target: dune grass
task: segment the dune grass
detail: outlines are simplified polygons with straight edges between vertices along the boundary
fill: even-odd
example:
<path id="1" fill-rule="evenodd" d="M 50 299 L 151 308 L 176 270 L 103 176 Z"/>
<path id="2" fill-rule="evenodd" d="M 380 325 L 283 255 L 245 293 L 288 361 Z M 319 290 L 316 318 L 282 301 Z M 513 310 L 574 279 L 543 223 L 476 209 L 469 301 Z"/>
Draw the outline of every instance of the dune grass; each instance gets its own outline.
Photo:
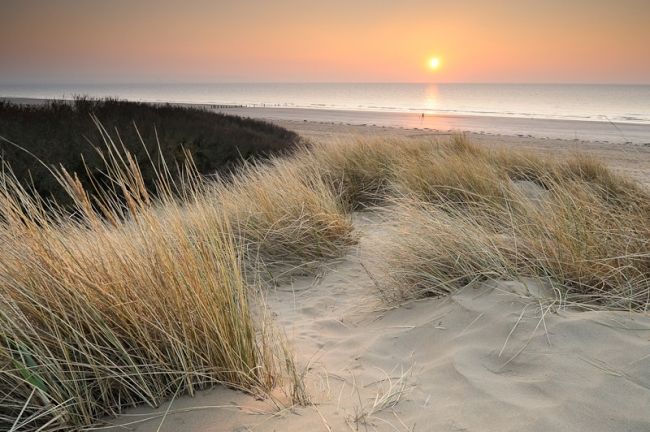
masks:
<path id="1" fill-rule="evenodd" d="M 647 310 L 650 303 L 650 196 L 647 190 L 611 172 L 602 164 L 584 155 L 556 162 L 531 153 L 483 150 L 457 135 L 451 142 L 360 140 L 330 146 L 312 145 L 288 157 L 243 165 L 230 176 L 207 184 L 189 166 L 181 176 L 171 176 L 163 164 L 154 165 L 157 180 L 152 194 L 136 162 L 104 135 L 107 146 L 105 180 L 90 191 L 72 174 L 60 169 L 56 177 L 74 204 L 74 211 L 57 207 L 28 191 L 5 169 L 0 184 L 0 428 L 10 430 L 74 430 L 94 424 L 138 403 L 157 406 L 164 400 L 221 383 L 259 395 L 281 387 L 296 404 L 308 399 L 286 343 L 269 321 L 259 294 L 259 269 L 279 265 L 301 268 L 343 255 L 356 240 L 350 213 L 380 207 L 388 222 L 374 248 L 382 296 L 396 302 L 450 293 L 472 282 L 490 279 L 538 278 L 554 286 L 564 303 L 590 308 Z"/>
<path id="2" fill-rule="evenodd" d="M 220 206 L 233 222 L 233 227 L 239 236 L 243 247 L 256 263 L 271 267 L 278 265 L 307 269 L 323 260 L 341 257 L 350 245 L 356 242 L 351 219 L 340 199 L 323 179 L 315 165 L 303 163 L 300 159 L 274 158 L 262 164 L 247 164 L 236 171 L 234 176 L 225 183 L 220 184 L 211 191 L 216 206 Z"/>
<path id="3" fill-rule="evenodd" d="M 237 199 L 203 182 L 189 169 L 182 184 L 174 183 L 164 171 L 159 173 L 155 197 L 147 190 L 137 163 L 110 144 L 106 174 L 112 188 L 99 189 L 90 194 L 76 177 L 61 169 L 56 176 L 75 204 L 73 213 L 48 205 L 42 198 L 24 189 L 8 170 L 2 174 L 0 191 L 0 430 L 75 430 L 93 425 L 103 418 L 114 416 L 126 407 L 142 404 L 157 406 L 166 399 L 222 383 L 261 396 L 276 388 L 285 389 L 289 399 L 301 404 L 308 400 L 285 342 L 268 321 L 255 287 L 246 273 L 248 256 L 240 241 L 242 234 L 255 242 L 264 230 L 282 229 L 284 219 L 273 226 L 251 228 L 231 211 L 232 203 L 219 203 L 219 199 Z"/>
<path id="4" fill-rule="evenodd" d="M 396 166 L 395 187 L 397 194 L 386 211 L 387 218 L 401 222 L 393 225 L 386 242 L 377 248 L 377 259 L 387 271 L 385 275 L 384 294 L 395 301 L 449 293 L 475 280 L 530 277 L 541 278 L 554 286 L 566 302 L 590 308 L 601 307 L 612 309 L 647 310 L 650 303 L 650 194 L 640 186 L 611 172 L 601 163 L 582 154 L 562 161 L 552 161 L 531 153 L 489 151 L 473 146 L 461 137 L 456 137 L 449 145 L 433 146 L 429 155 L 403 160 Z"/>
<path id="5" fill-rule="evenodd" d="M 391 196 L 392 183 L 397 175 L 395 168 L 397 163 L 405 158 L 415 158 L 430 151 L 431 143 L 424 141 L 417 141 L 401 139 L 364 139 L 358 138 L 326 145 L 318 144 L 312 145 L 309 149 L 298 154 L 296 158 L 300 164 L 317 169 L 322 179 L 338 198 L 346 211 L 350 212 L 380 205 L 387 196 Z"/>
<path id="6" fill-rule="evenodd" d="M 426 296 L 450 293 L 471 281 L 493 278 L 539 277 L 554 286 L 565 302 L 591 308 L 647 310 L 650 301 L 650 192 L 633 182 L 614 173 L 598 160 L 581 153 L 558 161 L 530 152 L 483 149 L 470 143 L 465 136 L 457 135 L 446 141 L 414 140 L 357 139 L 326 146 L 316 145 L 295 155 L 291 163 L 314 168 L 347 212 L 380 207 L 390 222 L 387 234 L 377 247 L 376 261 L 384 273 L 383 296 L 399 301 Z"/>

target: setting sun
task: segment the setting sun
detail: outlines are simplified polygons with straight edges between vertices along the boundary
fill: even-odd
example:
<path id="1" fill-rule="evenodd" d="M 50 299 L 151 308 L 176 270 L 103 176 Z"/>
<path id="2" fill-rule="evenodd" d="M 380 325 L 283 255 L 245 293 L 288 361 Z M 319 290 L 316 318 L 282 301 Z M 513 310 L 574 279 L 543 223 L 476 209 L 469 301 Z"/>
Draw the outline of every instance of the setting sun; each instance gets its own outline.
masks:
<path id="1" fill-rule="evenodd" d="M 435 70 L 439 69 L 441 62 L 439 58 L 438 57 L 434 57 L 430 59 L 428 63 L 429 67 L 431 70 Z"/>

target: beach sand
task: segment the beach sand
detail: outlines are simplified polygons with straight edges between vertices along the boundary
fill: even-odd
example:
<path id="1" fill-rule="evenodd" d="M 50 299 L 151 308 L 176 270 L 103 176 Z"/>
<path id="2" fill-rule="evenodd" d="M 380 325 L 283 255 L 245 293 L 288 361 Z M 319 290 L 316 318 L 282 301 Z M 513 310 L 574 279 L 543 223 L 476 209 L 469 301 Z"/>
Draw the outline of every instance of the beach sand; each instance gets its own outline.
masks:
<path id="1" fill-rule="evenodd" d="M 443 139 L 454 133 L 465 132 L 473 142 L 484 146 L 514 148 L 538 151 L 550 157 L 559 158 L 578 152 L 584 152 L 599 158 L 616 171 L 650 186 L 650 125 L 614 125 L 602 122 L 581 122 L 577 121 L 458 116 L 425 116 L 423 126 L 419 115 L 413 114 L 357 112 L 302 109 L 246 108 L 233 107 L 214 110 L 221 112 L 266 120 L 296 132 L 307 139 L 319 142 L 329 142 L 357 137 L 397 137 Z M 635 137 L 633 142 L 620 136 L 620 129 Z M 390 124 L 401 126 L 386 126 Z"/>
<path id="2" fill-rule="evenodd" d="M 417 113 L 362 111 L 352 111 L 321 109 L 261 107 L 226 107 L 216 108 L 210 105 L 202 105 L 214 110 L 245 117 L 261 118 L 273 122 L 291 121 L 314 122 L 350 125 L 371 126 L 389 128 L 393 127 L 432 132 L 446 132 L 459 131 L 482 132 L 487 134 L 510 135 L 525 137 L 532 136 L 545 139 L 564 139 L 580 141 L 592 141 L 612 143 L 650 144 L 650 124 L 634 123 L 614 123 L 606 121 L 589 121 L 565 119 L 550 119 L 472 115 L 425 114 Z"/>
<path id="3" fill-rule="evenodd" d="M 648 431 L 650 426 L 650 316 L 635 313 L 555 311 L 553 291 L 530 280 L 517 282 L 495 281 L 468 286 L 450 297 L 427 299 L 388 309 L 378 301 L 372 276 L 374 264 L 365 261 L 377 237 L 386 233 L 375 214 L 357 214 L 355 224 L 361 235 L 360 245 L 317 277 L 295 278 L 269 293 L 268 303 L 306 371 L 306 384 L 314 405 L 303 407 L 280 407 L 225 388 L 216 388 L 193 397 L 185 396 L 155 409 L 140 406 L 116 420 L 138 431 L 431 431 Z"/>

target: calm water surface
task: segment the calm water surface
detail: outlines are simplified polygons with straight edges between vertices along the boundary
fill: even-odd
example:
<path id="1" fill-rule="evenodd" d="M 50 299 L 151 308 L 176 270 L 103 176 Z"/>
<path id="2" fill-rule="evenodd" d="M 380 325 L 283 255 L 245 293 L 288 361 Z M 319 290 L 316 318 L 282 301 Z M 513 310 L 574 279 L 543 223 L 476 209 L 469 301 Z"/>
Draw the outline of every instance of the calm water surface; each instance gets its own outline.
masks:
<path id="1" fill-rule="evenodd" d="M 95 97 L 115 97 L 138 101 L 244 105 L 367 111 L 402 112 L 528 118 L 603 121 L 626 123 L 650 124 L 650 85 L 563 85 L 513 84 L 452 84 L 306 83 L 232 83 L 226 84 L 114 84 L 24 85 L 0 85 L 0 97 L 69 98 L 79 95 Z"/>

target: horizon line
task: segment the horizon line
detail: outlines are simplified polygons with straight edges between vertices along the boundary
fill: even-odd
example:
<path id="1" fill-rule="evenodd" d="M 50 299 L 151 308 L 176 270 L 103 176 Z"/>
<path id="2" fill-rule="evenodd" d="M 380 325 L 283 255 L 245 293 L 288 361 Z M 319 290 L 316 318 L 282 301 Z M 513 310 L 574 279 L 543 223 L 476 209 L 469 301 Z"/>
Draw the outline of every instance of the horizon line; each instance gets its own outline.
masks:
<path id="1" fill-rule="evenodd" d="M 269 85 L 272 84 L 311 85 L 318 84 L 368 84 L 431 85 L 550 85 L 581 85 L 588 86 L 592 85 L 615 86 L 649 86 L 650 82 L 632 82 L 628 83 L 620 82 L 556 82 L 534 81 L 526 82 L 522 81 L 502 82 L 476 81 L 478 82 L 464 81 L 430 82 L 424 81 L 208 81 L 200 80 L 194 81 L 180 80 L 176 81 L 172 80 L 151 80 L 147 81 L 139 80 L 129 81 L 119 80 L 113 81 L 100 80 L 96 81 L 63 81 L 41 82 L 36 81 L 14 82 L 4 82 L 0 81 L 0 86 L 37 86 L 42 85 L 53 86 L 57 85 L 61 86 L 88 85 L 226 85 L 230 84 L 234 85 L 259 84 Z"/>

